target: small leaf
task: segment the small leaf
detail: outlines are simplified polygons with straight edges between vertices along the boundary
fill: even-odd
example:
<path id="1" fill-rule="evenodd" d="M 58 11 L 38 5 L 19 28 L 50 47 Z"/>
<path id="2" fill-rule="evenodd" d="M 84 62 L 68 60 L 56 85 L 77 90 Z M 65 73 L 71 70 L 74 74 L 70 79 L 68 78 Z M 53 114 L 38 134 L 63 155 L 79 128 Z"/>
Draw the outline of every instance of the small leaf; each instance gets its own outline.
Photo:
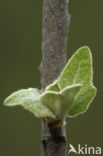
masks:
<path id="1" fill-rule="evenodd" d="M 71 109 L 70 109 L 68 114 L 69 114 L 70 117 L 73 117 L 85 112 L 88 108 L 90 103 L 91 103 L 94 98 L 96 94 L 96 88 L 95 87 L 91 85 L 92 86 L 86 86 L 86 87 L 81 89 L 77 94 L 73 102 Z"/>
<path id="2" fill-rule="evenodd" d="M 44 93 L 40 95 L 40 94 L 37 89 L 33 89 L 31 88 L 26 90 L 26 89 L 18 91 L 14 93 L 5 100 L 5 105 L 10 106 L 20 105 L 24 107 L 26 109 L 32 112 L 35 116 L 40 117 L 47 117 L 54 118 L 54 120 L 58 119 L 56 118 L 63 119 L 68 115 L 69 117 L 73 117 L 86 111 L 89 105 L 93 99 L 96 93 L 96 89 L 93 85 L 92 79 L 93 79 L 92 58 L 91 52 L 89 48 L 85 46 L 76 51 L 76 52 L 71 58 L 63 70 L 59 78 L 56 80 L 45 89 Z"/>
<path id="3" fill-rule="evenodd" d="M 72 57 L 69 61 L 61 74 L 61 75 L 58 81 L 58 84 L 61 88 L 62 89 L 69 85 L 77 84 L 80 83 L 84 85 L 91 84 L 92 82 L 93 71 L 92 66 L 92 58 L 90 50 L 88 47 L 85 46 L 83 47 L 78 50 L 77 51 Z"/>
<path id="4" fill-rule="evenodd" d="M 69 86 L 63 90 L 59 92 L 50 91 L 46 91 L 40 96 L 41 100 L 45 106 L 46 106 L 55 114 L 57 118 L 63 118 L 68 113 L 71 106 L 73 102 L 74 98 L 79 90 L 80 90 L 81 86 L 81 84 L 76 84 L 78 85 L 73 85 Z"/>
<path id="5" fill-rule="evenodd" d="M 45 106 L 41 103 L 40 98 L 40 94 L 37 89 L 30 88 L 28 89 L 24 89 L 17 91 L 12 94 L 7 98 L 6 99 L 4 102 L 4 105 L 7 106 L 14 106 L 18 105 L 22 106 L 26 109 L 33 113 L 36 117 L 50 117 L 55 118 L 55 115 Z"/>
<path id="6" fill-rule="evenodd" d="M 93 98 L 94 98 L 96 93 L 96 89 L 93 85 L 93 81 L 92 83 L 93 78 L 92 57 L 90 49 L 86 46 L 85 46 L 76 51 L 76 52 L 71 58 L 68 62 L 64 69 L 63 70 L 59 78 L 55 81 L 51 85 L 46 88 L 46 92 L 48 89 L 48 91 L 53 90 L 51 91 L 56 91 L 57 88 L 62 91 L 64 89 L 68 86 L 70 85 L 74 85 L 79 83 L 82 84 L 82 87 L 80 91 L 79 91 L 74 99 L 72 106 L 68 113 L 70 117 L 71 116 L 72 117 L 82 113 L 86 111 Z"/>
<path id="7" fill-rule="evenodd" d="M 53 89 L 53 86 L 58 86 L 58 88 L 62 90 L 63 89 L 69 85 L 77 84 L 80 83 L 84 85 L 88 85 L 92 83 L 93 70 L 92 67 L 92 56 L 90 50 L 87 46 L 85 46 L 83 47 L 78 50 L 74 54 L 68 62 L 64 69 L 63 70 L 59 78 L 55 81 L 54 82 L 54 83 L 46 88 L 49 90 L 51 90 L 51 85 L 52 87 Z"/>
<path id="8" fill-rule="evenodd" d="M 54 91 L 59 92 L 60 90 L 59 86 L 58 85 L 57 81 L 54 81 L 54 83 L 49 85 L 49 86 L 46 87 L 45 91 Z"/>

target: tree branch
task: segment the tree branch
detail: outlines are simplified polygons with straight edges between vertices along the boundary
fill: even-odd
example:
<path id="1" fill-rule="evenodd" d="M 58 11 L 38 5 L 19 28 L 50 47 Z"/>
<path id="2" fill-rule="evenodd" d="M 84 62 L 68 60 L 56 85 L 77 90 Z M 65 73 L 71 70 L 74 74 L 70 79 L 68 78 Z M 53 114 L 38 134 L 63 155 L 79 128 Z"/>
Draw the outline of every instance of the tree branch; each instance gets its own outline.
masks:
<path id="1" fill-rule="evenodd" d="M 66 54 L 67 46 L 68 30 L 70 21 L 70 17 L 68 13 L 68 9 L 67 0 L 44 0 L 43 3 L 43 18 L 42 37 L 42 63 L 41 68 L 42 80 L 42 86 L 44 90 L 47 85 L 48 85 L 52 83 L 55 79 L 57 79 L 66 63 Z M 42 126 L 41 155 L 44 156 L 65 156 L 66 154 L 66 138 L 65 127 L 61 127 L 60 121 L 56 121 L 52 123 L 46 124 L 45 120 L 46 119 L 42 120 Z"/>

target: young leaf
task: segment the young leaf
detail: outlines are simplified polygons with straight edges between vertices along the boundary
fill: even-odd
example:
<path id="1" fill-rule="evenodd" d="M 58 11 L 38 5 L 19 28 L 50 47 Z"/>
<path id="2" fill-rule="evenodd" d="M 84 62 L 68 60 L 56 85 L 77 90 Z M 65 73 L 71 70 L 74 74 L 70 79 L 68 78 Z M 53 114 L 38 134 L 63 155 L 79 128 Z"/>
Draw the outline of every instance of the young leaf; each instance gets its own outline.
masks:
<path id="1" fill-rule="evenodd" d="M 92 81 L 93 77 L 92 60 L 92 56 L 90 50 L 87 46 L 85 46 L 76 51 L 76 52 L 71 58 L 68 62 L 66 66 L 63 70 L 59 78 L 52 84 L 46 88 L 46 91 L 51 91 L 49 90 L 55 91 L 58 87 L 58 90 L 62 90 L 69 85 L 72 85 L 80 83 L 82 84 L 82 88 L 77 94 L 74 100 L 71 108 L 68 113 L 70 117 L 71 116 L 72 117 L 82 113 L 86 111 L 90 103 L 95 96 L 96 92 L 96 88 L 93 86 Z"/>
<path id="2" fill-rule="evenodd" d="M 54 83 L 49 85 L 49 86 L 46 87 L 45 91 L 54 91 L 59 92 L 60 90 L 59 86 L 58 85 L 57 81 L 58 80 L 54 81 Z"/>
<path id="3" fill-rule="evenodd" d="M 67 64 L 62 73 L 58 81 L 58 85 L 59 84 L 61 88 L 64 88 L 69 85 L 80 83 L 84 85 L 87 85 L 92 83 L 93 70 L 92 67 L 92 58 L 90 50 L 88 47 L 85 46 L 83 47 L 78 50 L 77 51 L 72 57 Z"/>
<path id="4" fill-rule="evenodd" d="M 63 70 L 59 78 L 57 79 L 59 80 L 54 81 L 53 86 L 52 84 L 52 88 L 57 85 L 61 90 L 68 86 L 69 85 L 77 84 L 80 83 L 84 85 L 88 85 L 92 83 L 93 70 L 92 67 L 92 56 L 90 50 L 87 46 L 85 46 L 83 47 L 78 50 L 74 54 L 68 62 L 66 66 Z M 51 90 L 51 84 L 50 87 L 47 87 L 47 90 Z"/>
<path id="5" fill-rule="evenodd" d="M 59 78 L 52 83 L 54 84 L 49 85 L 45 90 L 43 94 L 41 96 L 37 89 L 33 89 L 31 88 L 26 90 L 26 89 L 18 91 L 14 93 L 5 100 L 5 105 L 11 106 L 20 105 L 24 107 L 26 109 L 30 111 L 36 115 L 34 116 L 41 117 L 48 117 L 57 119 L 58 118 L 64 118 L 67 114 L 71 117 L 73 117 L 86 111 L 90 103 L 94 97 L 96 93 L 96 88 L 93 86 L 92 81 L 93 74 L 92 63 L 92 58 L 90 50 L 87 46 L 85 46 L 76 51 L 76 52 L 68 62 L 66 66 L 63 70 Z"/>
<path id="6" fill-rule="evenodd" d="M 74 99 L 76 95 L 80 89 L 81 88 L 81 84 L 76 84 L 78 85 L 73 85 L 69 86 L 61 91 L 60 92 L 48 91 L 46 93 L 46 91 L 40 96 L 42 103 L 46 106 L 55 114 L 57 118 L 63 118 L 65 115 L 66 117 L 66 115 L 71 107 Z"/>
<path id="7" fill-rule="evenodd" d="M 50 117 L 55 118 L 55 115 L 45 106 L 41 103 L 40 98 L 40 94 L 37 89 L 30 88 L 28 89 L 24 89 L 17 91 L 12 94 L 7 98 L 6 99 L 4 102 L 4 105 L 7 106 L 14 106 L 18 105 L 22 106 L 26 109 L 33 113 L 36 117 Z"/>
<path id="8" fill-rule="evenodd" d="M 71 108 L 68 113 L 69 116 L 72 117 L 73 117 L 85 112 L 88 108 L 90 103 L 91 103 L 94 98 L 96 94 L 96 88 L 92 85 L 88 86 L 86 86 L 86 87 L 81 89 L 77 94 L 74 100 Z"/>

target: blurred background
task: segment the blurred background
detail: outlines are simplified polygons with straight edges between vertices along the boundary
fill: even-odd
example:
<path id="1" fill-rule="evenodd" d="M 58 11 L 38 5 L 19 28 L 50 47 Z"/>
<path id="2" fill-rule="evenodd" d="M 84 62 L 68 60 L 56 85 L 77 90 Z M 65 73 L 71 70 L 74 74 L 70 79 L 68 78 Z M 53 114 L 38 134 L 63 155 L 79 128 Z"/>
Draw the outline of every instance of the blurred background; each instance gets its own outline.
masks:
<path id="1" fill-rule="evenodd" d="M 20 107 L 16 107 L 8 108 L 3 106 L 3 102 L 6 97 L 14 91 L 19 89 L 24 88 L 34 87 L 41 88 L 40 81 L 41 77 L 38 69 L 42 58 L 41 54 L 42 30 L 42 0 L 8 0 L 0 0 L 0 156 L 40 156 L 40 143 L 41 123 L 40 119 L 35 118 L 32 114 L 25 110 Z M 91 48 L 94 62 L 94 83 L 98 90 L 98 93 L 95 99 L 86 113 L 75 118 L 68 120 L 67 128 L 68 144 L 68 150 L 69 148 L 69 143 L 73 144 L 76 148 L 78 144 L 84 145 L 86 144 L 89 146 L 103 146 L 103 95 L 103 53 L 103 0 L 70 0 L 69 11 L 71 15 L 71 22 L 69 34 L 68 47 L 68 58 L 79 48 L 84 45 L 87 45 Z"/>

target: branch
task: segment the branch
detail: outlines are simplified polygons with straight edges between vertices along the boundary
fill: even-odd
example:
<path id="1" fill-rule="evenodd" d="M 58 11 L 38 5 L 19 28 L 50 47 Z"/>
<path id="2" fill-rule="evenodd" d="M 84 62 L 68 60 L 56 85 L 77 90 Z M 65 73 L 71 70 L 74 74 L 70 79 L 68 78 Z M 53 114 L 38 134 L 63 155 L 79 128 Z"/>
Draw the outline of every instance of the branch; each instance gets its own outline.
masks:
<path id="1" fill-rule="evenodd" d="M 60 74 L 66 63 L 66 54 L 67 46 L 68 30 L 70 21 L 70 17 L 68 13 L 68 7 L 67 0 L 44 0 L 43 3 L 43 19 L 42 38 L 42 63 L 41 68 L 42 80 L 42 86 L 44 90 L 47 85 L 48 85 L 52 83 L 55 79 L 57 79 Z M 61 127 L 61 121 L 57 121 L 49 124 L 46 124 L 45 120 L 46 119 L 42 120 L 42 126 L 41 155 L 44 156 L 65 156 L 66 154 L 66 138 L 65 127 Z"/>

